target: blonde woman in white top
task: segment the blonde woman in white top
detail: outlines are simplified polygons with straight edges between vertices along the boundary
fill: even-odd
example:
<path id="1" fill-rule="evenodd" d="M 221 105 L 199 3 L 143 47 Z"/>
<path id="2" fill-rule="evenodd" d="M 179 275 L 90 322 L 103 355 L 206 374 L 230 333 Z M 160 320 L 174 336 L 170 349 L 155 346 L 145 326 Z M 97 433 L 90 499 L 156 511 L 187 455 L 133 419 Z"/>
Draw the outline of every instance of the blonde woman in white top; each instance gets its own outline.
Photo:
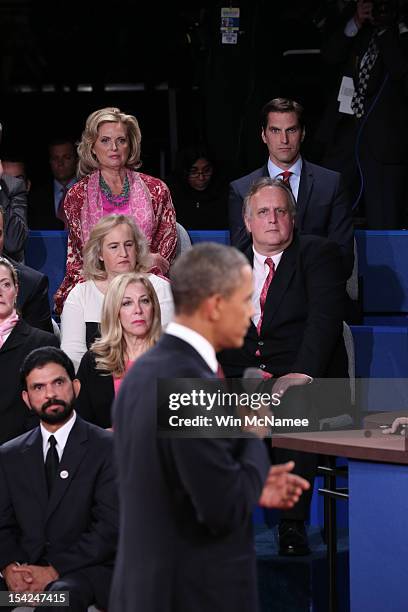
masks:
<path id="1" fill-rule="evenodd" d="M 85 282 L 75 286 L 69 294 L 65 303 L 61 317 L 61 347 L 73 361 L 77 370 L 83 356 L 99 333 L 103 300 L 112 279 L 119 274 L 127 272 L 146 272 L 151 266 L 149 259 L 149 249 L 147 241 L 130 216 L 123 215 L 110 215 L 102 218 L 93 228 L 83 253 Z M 147 275 L 155 290 L 161 308 L 161 323 L 164 328 L 173 317 L 173 301 L 169 281 L 163 277 L 151 274 Z"/>

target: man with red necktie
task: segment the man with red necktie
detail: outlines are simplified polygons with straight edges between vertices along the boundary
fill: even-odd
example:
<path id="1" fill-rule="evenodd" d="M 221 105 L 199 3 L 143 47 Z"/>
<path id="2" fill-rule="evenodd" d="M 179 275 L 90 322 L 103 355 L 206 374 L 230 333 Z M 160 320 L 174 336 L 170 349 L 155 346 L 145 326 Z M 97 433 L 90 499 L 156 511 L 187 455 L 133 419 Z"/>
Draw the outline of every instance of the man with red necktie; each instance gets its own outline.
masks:
<path id="1" fill-rule="evenodd" d="M 254 284 L 253 303 L 254 313 L 242 348 L 224 351 L 218 355 L 226 376 L 234 378 L 242 377 L 246 368 L 259 368 L 264 374 L 264 378 L 273 378 L 273 390 L 283 397 L 290 387 L 308 384 L 317 378 L 347 378 L 347 358 L 342 333 L 343 328 L 345 285 L 340 249 L 332 241 L 316 236 L 301 236 L 294 230 L 295 206 L 293 193 L 280 178 L 263 177 L 254 182 L 244 202 L 244 219 L 247 230 L 252 236 L 252 245 L 245 253 L 253 268 Z M 308 517 L 311 495 L 305 494 L 294 508 L 282 513 L 279 528 L 280 555 L 303 555 L 309 552 L 305 523 Z M 298 473 L 312 482 L 316 468 L 316 456 L 279 449 L 274 449 L 274 460 L 280 462 L 289 458 L 295 460 Z M 296 390 L 292 390 L 281 406 L 282 414 L 277 412 L 277 416 L 309 417 L 303 404 L 295 405 L 300 414 L 293 415 L 285 412 L 290 398 Z M 344 384 L 344 395 L 337 406 L 344 408 L 343 400 L 347 402 L 347 390 Z"/>
<path id="2" fill-rule="evenodd" d="M 349 277 L 353 268 L 354 253 L 352 214 L 348 197 L 345 192 L 340 174 L 309 162 L 301 157 L 300 148 L 305 136 L 305 127 L 303 121 L 303 107 L 292 99 L 276 98 L 264 105 L 261 114 L 262 127 L 261 136 L 268 149 L 269 159 L 265 165 L 249 174 L 230 183 L 229 204 L 229 224 L 231 244 L 243 251 L 249 246 L 250 240 L 246 232 L 242 214 L 243 201 L 251 186 L 257 179 L 263 177 L 278 178 L 290 187 L 296 204 L 295 226 L 300 234 L 312 234 L 327 237 L 339 245 L 342 254 L 345 279 Z"/>

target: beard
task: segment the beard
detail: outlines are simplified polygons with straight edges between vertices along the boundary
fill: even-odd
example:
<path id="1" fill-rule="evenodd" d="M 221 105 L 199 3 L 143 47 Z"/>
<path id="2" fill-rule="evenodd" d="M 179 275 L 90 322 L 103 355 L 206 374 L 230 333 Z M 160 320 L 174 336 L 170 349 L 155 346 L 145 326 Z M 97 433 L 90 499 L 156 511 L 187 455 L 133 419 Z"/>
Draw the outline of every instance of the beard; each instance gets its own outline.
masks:
<path id="1" fill-rule="evenodd" d="M 64 401 L 59 399 L 49 400 L 42 405 L 40 411 L 38 415 L 40 420 L 48 424 L 58 424 L 68 420 L 74 410 L 75 398 L 69 402 Z M 51 406 L 62 406 L 63 410 L 52 412 L 47 413 L 46 410 Z"/>

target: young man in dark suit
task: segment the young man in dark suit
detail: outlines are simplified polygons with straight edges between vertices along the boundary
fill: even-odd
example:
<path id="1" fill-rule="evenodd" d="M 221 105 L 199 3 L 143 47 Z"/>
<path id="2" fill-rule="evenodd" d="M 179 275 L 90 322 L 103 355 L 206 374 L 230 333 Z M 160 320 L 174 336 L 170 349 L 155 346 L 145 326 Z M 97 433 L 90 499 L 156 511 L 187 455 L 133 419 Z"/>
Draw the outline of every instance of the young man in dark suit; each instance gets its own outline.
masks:
<path id="1" fill-rule="evenodd" d="M 31 352 L 24 361 L 22 368 L 23 398 L 29 409 L 36 412 L 42 422 L 39 427 L 0 446 L 0 566 L 3 578 L 0 588 L 19 592 L 68 591 L 70 596 L 69 607 L 70 612 L 85 612 L 92 603 L 106 610 L 116 548 L 118 521 L 117 496 L 112 459 L 112 433 L 82 421 L 74 412 L 74 402 L 80 387 L 71 361 L 60 349 L 45 347 Z M 44 609 L 49 610 L 60 609 L 52 606 Z M 40 605 L 35 610 L 43 610 Z"/>
<path id="2" fill-rule="evenodd" d="M 110 612 L 158 611 L 165 612 L 256 612 L 258 605 L 255 558 L 250 513 L 257 502 L 270 507 L 292 507 L 308 484 L 290 473 L 293 464 L 270 468 L 264 444 L 256 438 L 181 438 L 158 437 L 156 426 L 158 377 L 216 379 L 218 366 L 215 352 L 223 348 L 241 346 L 251 315 L 252 272 L 244 256 L 235 249 L 214 243 L 202 243 L 182 253 L 171 269 L 171 279 L 176 315 L 157 345 L 137 360 L 123 382 L 113 412 L 121 514 L 119 544 L 109 608 Z"/>
<path id="3" fill-rule="evenodd" d="M 303 123 L 303 107 L 295 101 L 276 97 L 263 107 L 261 114 L 262 122 L 262 140 L 267 146 L 269 153 L 268 162 L 262 167 L 249 174 L 230 183 L 229 204 L 229 220 L 231 244 L 244 251 L 251 243 L 246 231 L 242 213 L 243 201 L 251 186 L 259 178 L 264 177 L 279 178 L 290 186 L 296 202 L 296 211 L 295 224 L 300 234 L 313 234 L 326 237 L 339 245 L 342 253 L 345 278 L 349 277 L 353 269 L 354 253 L 352 214 L 350 204 L 339 173 L 311 163 L 301 157 L 300 148 L 305 135 L 305 127 Z"/>
<path id="4" fill-rule="evenodd" d="M 241 377 L 246 368 L 259 368 L 266 376 L 276 379 L 273 388 L 282 398 L 290 387 L 306 385 L 316 378 L 347 378 L 347 357 L 342 335 L 344 314 L 345 284 L 340 251 L 336 244 L 320 237 L 298 235 L 294 230 L 296 209 L 292 192 L 281 180 L 264 177 L 257 180 L 252 186 L 244 202 L 244 217 L 247 230 L 252 236 L 253 245 L 245 252 L 253 269 L 255 290 L 253 296 L 254 313 L 242 347 L 235 350 L 224 351 L 219 357 L 227 377 Z M 311 493 L 305 495 L 294 508 L 282 513 L 279 533 L 281 555 L 306 555 L 309 551 L 304 523 L 308 516 Z M 316 458 L 312 455 L 274 449 L 274 455 L 277 462 L 292 456 L 296 461 L 297 471 L 312 482 L 316 467 Z M 297 402 L 298 416 L 303 417 L 304 404 Z M 347 384 L 344 388 L 344 401 L 347 401 Z M 344 403 L 339 399 L 339 410 L 344 409 Z"/>
<path id="5" fill-rule="evenodd" d="M 48 277 L 40 272 L 23 264 L 8 258 L 16 269 L 18 275 L 19 291 L 17 297 L 17 307 L 21 314 L 23 319 L 30 325 L 39 329 L 53 333 L 53 329 L 48 294 Z M 4 211 L 0 205 L 0 256 L 3 256 L 4 238 Z"/>

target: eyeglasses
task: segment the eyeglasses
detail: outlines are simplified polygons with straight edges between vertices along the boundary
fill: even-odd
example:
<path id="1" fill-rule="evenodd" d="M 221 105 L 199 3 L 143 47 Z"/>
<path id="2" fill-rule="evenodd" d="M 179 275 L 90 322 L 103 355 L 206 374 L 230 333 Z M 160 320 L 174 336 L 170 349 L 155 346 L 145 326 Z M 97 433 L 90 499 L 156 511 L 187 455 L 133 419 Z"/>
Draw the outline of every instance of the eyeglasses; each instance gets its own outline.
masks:
<path id="1" fill-rule="evenodd" d="M 203 178 L 207 178 L 211 176 L 213 172 L 213 168 L 209 168 L 202 170 L 203 171 L 193 168 L 188 172 L 188 176 L 192 178 L 196 178 L 201 175 Z"/>

